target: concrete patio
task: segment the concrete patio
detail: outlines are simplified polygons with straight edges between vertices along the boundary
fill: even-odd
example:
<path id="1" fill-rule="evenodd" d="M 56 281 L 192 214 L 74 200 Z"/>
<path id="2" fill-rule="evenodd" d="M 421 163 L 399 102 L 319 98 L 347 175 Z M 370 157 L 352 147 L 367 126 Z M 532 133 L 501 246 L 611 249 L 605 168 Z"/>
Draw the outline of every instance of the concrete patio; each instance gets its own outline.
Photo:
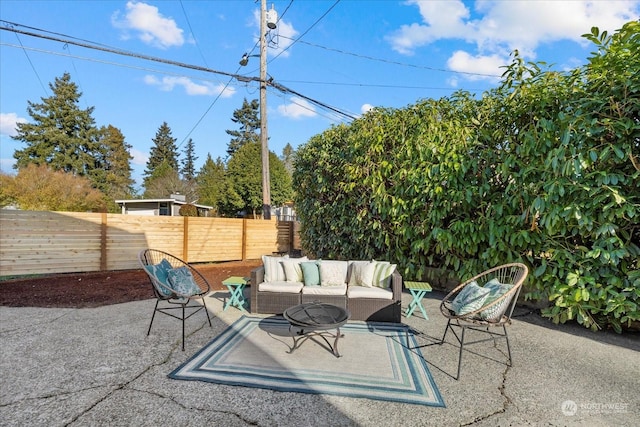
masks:
<path id="1" fill-rule="evenodd" d="M 187 321 L 186 352 L 180 350 L 180 322 L 165 316 L 156 317 L 150 337 L 145 336 L 155 300 L 141 301 L 90 309 L 0 308 L 0 426 L 154 426 L 158 425 L 297 426 L 637 426 L 640 419 L 640 334 L 593 333 L 575 325 L 556 326 L 519 307 L 509 332 L 515 366 L 509 367 L 495 360 L 505 360 L 503 340 L 495 349 L 492 342 L 477 344 L 464 353 L 461 380 L 455 381 L 458 351 L 451 335 L 442 346 L 433 343 L 442 336 L 446 322 L 437 309 L 442 294 L 435 292 L 423 300 L 430 320 L 423 319 L 421 313 L 402 320 L 416 332 L 421 351 L 438 386 L 447 407 L 439 408 L 343 397 L 279 392 L 268 390 L 168 379 L 168 374 L 242 315 L 235 307 L 222 312 L 223 292 L 208 298 L 214 328 L 209 328 L 204 315 L 197 315 Z M 408 293 L 403 296 L 403 311 L 412 298 Z"/>

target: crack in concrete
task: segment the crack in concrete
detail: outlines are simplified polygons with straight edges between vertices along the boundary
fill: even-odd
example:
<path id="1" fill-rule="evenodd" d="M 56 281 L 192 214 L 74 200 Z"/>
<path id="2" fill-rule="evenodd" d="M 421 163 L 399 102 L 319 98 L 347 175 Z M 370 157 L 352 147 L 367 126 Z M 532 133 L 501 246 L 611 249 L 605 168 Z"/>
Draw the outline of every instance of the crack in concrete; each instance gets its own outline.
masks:
<path id="1" fill-rule="evenodd" d="M 138 389 L 129 386 L 134 382 L 152 369 L 166 364 L 171 360 L 171 356 L 181 347 L 181 340 L 175 342 L 166 356 L 163 360 L 149 365 L 139 373 L 129 380 L 118 385 L 112 389 L 101 398 L 97 400 L 83 411 L 82 411 L 72 418 L 70 422 L 66 423 L 65 426 L 70 426 L 92 410 L 101 403 L 103 403 L 111 397 L 118 391 L 126 389 L 128 387 L 134 391 Z M 185 337 L 189 337 L 203 329 L 209 322 L 204 322 L 192 332 Z"/>
<path id="2" fill-rule="evenodd" d="M 460 427 L 468 426 L 473 425 L 479 422 L 487 420 L 497 415 L 505 413 L 510 405 L 513 405 L 513 401 L 511 399 L 506 393 L 506 387 L 507 375 L 511 368 L 511 365 L 505 365 L 505 369 L 502 373 L 502 380 L 500 385 L 498 389 L 503 399 L 503 403 L 502 408 L 495 411 L 476 418 L 472 421 L 468 423 L 461 424 Z M 494 336 L 493 342 L 494 344 L 494 349 L 501 353 L 508 359 L 508 353 L 507 353 L 497 345 L 497 342 Z"/>
<path id="3" fill-rule="evenodd" d="M 0 336 L 1 336 L 7 333 L 19 332 L 26 329 L 31 331 L 35 327 L 41 325 L 48 325 L 54 322 L 56 322 L 62 318 L 66 317 L 70 314 L 73 309 L 69 309 L 69 311 L 66 311 L 59 315 L 50 319 L 47 319 L 39 322 L 33 323 L 16 328 L 11 329 L 7 329 L 0 331 Z"/>
<path id="4" fill-rule="evenodd" d="M 171 401 L 183 409 L 201 411 L 199 412 L 216 413 L 234 416 L 244 422 L 250 425 L 260 425 L 257 421 L 252 420 L 245 417 L 241 414 L 233 411 L 227 410 L 218 410 L 207 408 L 192 406 L 188 406 L 177 400 L 176 398 L 159 393 L 147 390 L 138 389 L 134 387 L 129 388 L 129 389 L 137 392 L 144 393 L 161 398 L 170 400 Z"/>
<path id="5" fill-rule="evenodd" d="M 204 412 L 208 412 L 219 413 L 236 417 L 249 425 L 260 425 L 257 421 L 249 419 L 238 413 L 233 411 L 217 410 L 206 408 L 186 406 L 173 397 L 165 395 L 161 393 L 144 390 L 131 386 L 134 382 L 152 369 L 166 364 L 171 360 L 171 356 L 181 347 L 181 341 L 176 341 L 164 360 L 152 364 L 136 375 L 128 381 L 121 383 L 91 405 L 71 419 L 65 426 L 70 426 L 88 413 L 101 403 L 105 402 L 117 392 L 125 389 L 153 395 L 164 399 L 168 399 L 184 409 L 193 410 L 193 409 Z M 203 329 L 209 324 L 205 320 L 202 324 L 185 337 L 190 337 Z M 83 391 L 82 389 L 75 392 Z"/>

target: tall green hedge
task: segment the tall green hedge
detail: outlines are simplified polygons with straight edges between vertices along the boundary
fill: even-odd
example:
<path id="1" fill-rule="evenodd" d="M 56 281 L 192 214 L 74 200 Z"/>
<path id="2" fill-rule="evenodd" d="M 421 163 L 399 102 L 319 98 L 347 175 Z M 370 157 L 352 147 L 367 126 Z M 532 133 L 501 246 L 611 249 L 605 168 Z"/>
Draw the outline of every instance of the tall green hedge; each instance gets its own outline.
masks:
<path id="1" fill-rule="evenodd" d="M 525 63 L 516 51 L 499 87 L 477 98 L 463 91 L 439 100 L 422 100 L 403 109 L 375 109 L 348 125 L 333 126 L 298 149 L 293 177 L 303 247 L 320 258 L 388 259 L 396 263 L 406 279 L 421 279 L 429 267 L 451 272 L 457 281 L 496 265 L 517 260 L 529 264 L 531 271 L 526 297 L 549 302 L 550 306 L 542 312 L 558 323 L 573 319 L 593 329 L 611 326 L 618 331 L 640 317 L 640 80 L 640 23 L 630 22 L 612 36 L 594 29 L 585 37 L 597 47 L 586 65 L 564 73 L 545 70 L 545 63 Z"/>

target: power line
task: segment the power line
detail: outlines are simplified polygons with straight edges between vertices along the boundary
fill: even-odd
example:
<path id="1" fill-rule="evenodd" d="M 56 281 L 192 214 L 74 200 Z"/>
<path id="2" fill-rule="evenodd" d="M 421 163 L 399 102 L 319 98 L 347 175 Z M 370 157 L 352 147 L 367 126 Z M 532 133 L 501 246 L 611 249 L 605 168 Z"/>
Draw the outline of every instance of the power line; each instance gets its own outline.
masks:
<path id="1" fill-rule="evenodd" d="M 27 59 L 33 71 L 45 94 L 46 95 L 48 94 L 47 90 L 40 77 L 39 74 L 35 68 L 35 67 L 28 54 L 17 33 L 15 33 L 15 36 Z"/>
<path id="2" fill-rule="evenodd" d="M 423 66 L 419 65 L 389 60 L 345 51 L 308 42 L 297 39 L 294 41 L 311 46 L 338 53 L 374 61 L 414 68 L 455 74 L 459 74 L 475 76 L 497 78 L 502 77 L 499 75 L 469 72 L 450 70 L 427 66 Z M 292 38 L 284 36 L 279 36 L 286 39 L 293 40 Z"/>
<path id="3" fill-rule="evenodd" d="M 81 41 L 75 38 L 69 38 L 65 39 L 57 36 L 36 33 L 5 26 L 0 26 L 0 30 L 4 30 L 43 39 L 50 40 L 62 43 L 67 43 L 87 48 L 130 57 L 162 63 L 199 71 L 228 76 L 241 82 L 260 82 L 260 78 L 243 76 L 236 73 L 231 73 L 200 66 L 185 63 L 131 52 L 101 45 L 91 44 L 91 42 Z M 285 93 L 291 93 L 309 102 L 352 120 L 356 118 L 355 116 L 323 102 L 316 100 L 284 86 L 273 81 L 273 79 L 269 79 L 265 83 Z M 8 24 L 20 26 L 20 24 L 10 23 Z M 45 30 L 35 30 L 46 32 Z M 340 2 L 338 0 L 334 5 Z M 8 21 L 0 21 L 5 23 Z"/>
<path id="4" fill-rule="evenodd" d="M 279 81 L 305 84 L 320 85 L 346 86 L 363 87 L 383 88 L 402 89 L 410 89 L 433 90 L 441 90 L 452 91 L 451 87 L 439 87 L 417 86 L 398 85 L 384 84 L 377 84 L 355 83 L 331 82 L 311 81 L 289 80 L 281 80 Z M 474 89 L 465 89 L 471 91 Z"/>
<path id="5" fill-rule="evenodd" d="M 178 73 L 146 67 L 132 65 L 109 61 L 87 57 L 69 54 L 37 48 L 16 45 L 10 43 L 0 42 L 0 46 L 4 46 L 22 49 L 56 56 L 69 57 L 85 61 L 114 66 L 130 69 L 150 72 L 172 76 L 189 78 L 207 82 L 220 83 L 219 79 L 209 79 L 201 77 L 190 76 L 183 73 Z"/>
<path id="6" fill-rule="evenodd" d="M 22 47 L 5 43 L 0 43 L 0 45 L 12 47 L 16 47 L 53 55 L 68 57 L 72 57 L 89 61 L 145 71 L 154 72 L 162 74 L 186 77 L 192 77 L 177 73 L 174 73 L 143 67 L 121 64 L 113 62 L 78 56 L 71 55 L 58 52 L 26 47 Z M 275 83 L 273 79 L 269 79 L 266 84 L 286 94 L 293 94 L 321 108 L 331 111 L 349 119 L 355 119 L 352 114 L 343 112 L 336 107 L 332 107 L 327 104 L 304 95 L 285 86 Z M 256 77 L 246 77 L 241 75 L 230 73 L 226 73 L 231 77 L 215 100 L 207 109 L 181 143 L 191 134 L 221 96 L 223 92 L 231 83 L 234 79 L 243 83 L 259 82 L 261 80 Z M 173 61 L 167 61 L 163 60 L 159 62 L 172 64 Z M 197 78 L 201 80 L 207 81 L 207 79 Z M 197 69 L 202 67 L 192 66 Z"/>
<path id="7" fill-rule="evenodd" d="M 290 44 L 276 55 L 273 59 L 272 57 L 271 62 L 277 58 L 289 49 L 297 42 L 303 38 L 309 31 L 323 19 L 327 16 L 330 11 L 340 2 L 340 0 L 336 0 L 334 4 L 321 16 L 305 31 L 296 39 L 291 42 L 293 43 Z M 282 37 L 285 38 L 287 37 Z"/>
<path id="8" fill-rule="evenodd" d="M 222 71 L 200 66 L 188 64 L 176 61 L 168 60 L 147 55 L 139 54 L 114 48 L 106 47 L 101 45 L 93 44 L 56 37 L 17 29 L 4 26 L 0 26 L 0 30 L 4 30 L 31 36 L 33 37 L 55 41 L 62 43 L 67 43 L 87 48 L 106 52 L 110 53 L 158 62 L 190 69 L 218 74 L 236 78 L 243 76 Z M 8 21 L 0 21 L 4 23 Z"/>

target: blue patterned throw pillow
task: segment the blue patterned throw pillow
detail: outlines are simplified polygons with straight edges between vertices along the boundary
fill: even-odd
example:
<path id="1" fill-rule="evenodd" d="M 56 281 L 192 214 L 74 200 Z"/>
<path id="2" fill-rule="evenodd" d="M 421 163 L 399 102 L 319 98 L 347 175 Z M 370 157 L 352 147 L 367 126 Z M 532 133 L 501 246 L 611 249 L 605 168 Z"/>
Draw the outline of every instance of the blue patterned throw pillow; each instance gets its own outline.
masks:
<path id="1" fill-rule="evenodd" d="M 460 316 L 480 309 L 484 304 L 488 294 L 491 290 L 480 287 L 475 281 L 466 285 L 458 294 L 451 303 L 451 307 L 456 314 Z"/>
<path id="2" fill-rule="evenodd" d="M 159 293 L 164 296 L 169 296 L 172 294 L 171 290 L 171 285 L 168 279 L 168 272 L 173 268 L 169 262 L 164 258 L 159 264 L 145 266 L 145 269 L 155 277 L 154 278 L 167 288 L 155 286 Z"/>
<path id="3" fill-rule="evenodd" d="M 172 287 L 178 295 L 189 296 L 201 293 L 201 288 L 196 284 L 192 274 L 188 267 L 185 266 L 169 270 L 168 277 Z"/>
<path id="4" fill-rule="evenodd" d="M 511 302 L 513 296 L 505 298 L 500 302 L 480 312 L 480 318 L 491 322 L 495 322 L 499 321 Z M 483 288 L 489 290 L 484 305 L 487 305 L 495 301 L 513 288 L 513 285 L 500 283 L 497 279 L 493 279 L 485 284 Z"/>

